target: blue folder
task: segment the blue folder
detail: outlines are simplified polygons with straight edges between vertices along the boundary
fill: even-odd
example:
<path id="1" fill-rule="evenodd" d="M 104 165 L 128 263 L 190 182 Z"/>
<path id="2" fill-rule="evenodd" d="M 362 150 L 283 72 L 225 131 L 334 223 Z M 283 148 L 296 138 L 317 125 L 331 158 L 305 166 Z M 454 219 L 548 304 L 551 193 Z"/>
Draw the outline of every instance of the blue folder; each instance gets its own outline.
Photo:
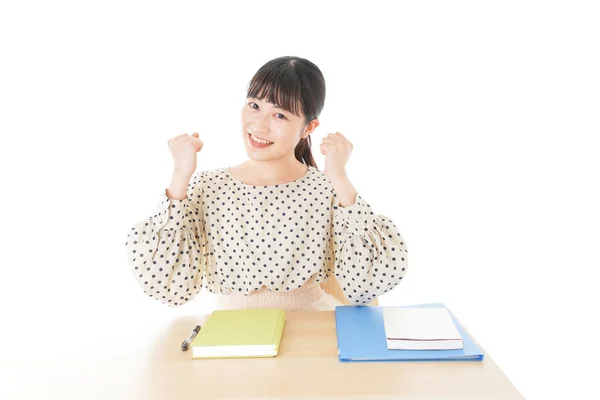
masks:
<path id="1" fill-rule="evenodd" d="M 463 340 L 463 349 L 457 350 L 388 350 L 383 318 L 383 306 L 337 306 L 335 310 L 337 336 L 340 361 L 471 361 L 480 361 L 484 359 L 484 354 L 468 335 L 449 310 L 448 310 Z M 441 303 L 419 304 L 400 307 L 414 307 L 421 308 L 440 307 L 447 308 Z"/>

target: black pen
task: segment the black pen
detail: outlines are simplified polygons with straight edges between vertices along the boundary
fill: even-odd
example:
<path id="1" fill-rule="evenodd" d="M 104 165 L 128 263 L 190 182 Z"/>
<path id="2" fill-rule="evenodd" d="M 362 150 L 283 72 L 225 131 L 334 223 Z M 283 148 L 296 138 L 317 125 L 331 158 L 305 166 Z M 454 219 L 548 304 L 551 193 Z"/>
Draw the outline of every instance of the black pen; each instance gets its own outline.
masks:
<path id="1" fill-rule="evenodd" d="M 186 351 L 189 347 L 189 346 L 200 330 L 201 328 L 200 324 L 199 326 L 198 324 L 190 334 L 186 340 L 181 344 L 181 349 L 182 351 Z"/>

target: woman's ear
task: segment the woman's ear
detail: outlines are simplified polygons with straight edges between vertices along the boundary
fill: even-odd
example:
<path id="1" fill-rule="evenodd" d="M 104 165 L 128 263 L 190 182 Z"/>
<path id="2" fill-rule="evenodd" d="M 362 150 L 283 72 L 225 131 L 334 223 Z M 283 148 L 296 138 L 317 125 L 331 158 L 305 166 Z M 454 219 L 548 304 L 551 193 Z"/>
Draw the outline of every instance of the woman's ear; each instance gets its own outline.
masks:
<path id="1" fill-rule="evenodd" d="M 305 129 L 301 137 L 303 138 L 303 139 L 308 137 L 319 125 L 320 124 L 319 120 L 315 118 L 316 119 L 311 120 Z"/>

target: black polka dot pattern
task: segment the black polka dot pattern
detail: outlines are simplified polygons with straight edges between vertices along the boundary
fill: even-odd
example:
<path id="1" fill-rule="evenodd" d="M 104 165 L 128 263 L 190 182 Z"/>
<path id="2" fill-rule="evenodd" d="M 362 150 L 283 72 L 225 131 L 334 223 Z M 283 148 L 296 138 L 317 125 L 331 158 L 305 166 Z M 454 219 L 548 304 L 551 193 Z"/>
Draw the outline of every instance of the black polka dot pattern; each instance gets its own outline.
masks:
<path id="1" fill-rule="evenodd" d="M 401 282 L 407 269 L 407 250 L 404 241 L 391 219 L 374 213 L 368 203 L 358 193 L 355 204 L 345 207 L 340 206 L 335 189 L 324 173 L 311 166 L 305 176 L 290 183 L 265 186 L 249 185 L 237 180 L 224 168 L 195 173 L 188 187 L 186 200 L 170 200 L 164 191 L 156 214 L 137 223 L 128 234 L 126 244 L 129 264 L 137 280 L 147 295 L 171 306 L 179 306 L 193 299 L 204 285 L 211 293 L 250 293 L 263 287 L 282 292 L 294 290 L 307 283 L 321 283 L 334 275 L 348 299 L 355 304 L 368 304 L 376 297 L 389 291 Z"/>

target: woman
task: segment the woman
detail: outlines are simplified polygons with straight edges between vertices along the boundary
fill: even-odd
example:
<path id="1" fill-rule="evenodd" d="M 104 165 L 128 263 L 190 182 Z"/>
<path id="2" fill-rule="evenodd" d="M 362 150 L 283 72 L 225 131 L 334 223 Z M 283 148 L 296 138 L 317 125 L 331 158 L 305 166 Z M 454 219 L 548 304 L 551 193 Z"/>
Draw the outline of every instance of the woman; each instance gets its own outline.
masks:
<path id="1" fill-rule="evenodd" d="M 204 285 L 217 296 L 218 308 L 227 309 L 260 307 L 293 310 L 333 310 L 340 300 L 325 292 L 320 285 L 330 279 L 337 279 L 349 304 L 366 304 L 397 286 L 404 277 L 407 266 L 407 250 L 403 239 L 390 218 L 376 214 L 354 188 L 344 170 L 353 146 L 341 132 L 331 133 L 321 142 L 320 149 L 326 160 L 324 172 L 319 171 L 311 153 L 311 135 L 318 126 L 325 99 L 325 81 L 319 68 L 309 60 L 288 56 L 269 61 L 259 69 L 249 83 L 246 100 L 241 112 L 242 134 L 249 159 L 240 165 L 195 173 L 197 156 L 204 146 L 198 133 L 180 135 L 168 141 L 174 161 L 174 173 L 156 214 L 137 223 L 128 234 L 126 245 L 129 265 L 146 294 L 170 306 L 178 306 L 191 300 Z"/>

